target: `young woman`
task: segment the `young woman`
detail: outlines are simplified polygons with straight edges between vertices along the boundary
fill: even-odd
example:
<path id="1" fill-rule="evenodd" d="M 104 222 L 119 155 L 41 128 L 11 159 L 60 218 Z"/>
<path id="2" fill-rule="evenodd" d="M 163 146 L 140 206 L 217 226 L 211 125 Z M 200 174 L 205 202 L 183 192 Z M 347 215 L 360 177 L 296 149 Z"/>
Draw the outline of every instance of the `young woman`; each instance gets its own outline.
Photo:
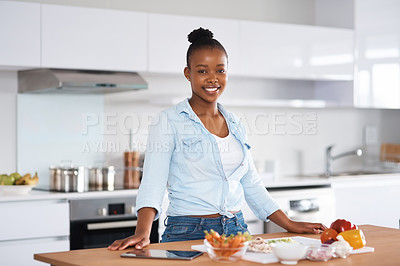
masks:
<path id="1" fill-rule="evenodd" d="M 315 223 L 296 222 L 289 219 L 270 196 L 258 176 L 249 150 L 251 146 L 247 143 L 245 130 L 238 118 L 216 102 L 227 86 L 228 55 L 223 46 L 213 38 L 213 33 L 200 27 L 187 36 L 191 44 L 187 52 L 187 65 L 184 70 L 184 74 L 191 86 L 192 96 L 173 107 L 160 113 L 153 121 L 150 127 L 142 181 L 136 201 L 137 206 L 138 222 L 134 235 L 121 240 L 117 240 L 109 246 L 109 250 L 120 250 L 132 245 L 139 249 L 148 245 L 152 221 L 159 218 L 164 191 L 167 188 L 170 203 L 167 211 L 166 228 L 161 241 L 166 242 L 199 239 L 204 238 L 204 230 L 213 229 L 221 234 L 227 234 L 248 231 L 240 210 L 245 200 L 258 218 L 265 221 L 270 220 L 289 231 L 299 233 L 318 233 L 327 228 L 323 224 Z"/>

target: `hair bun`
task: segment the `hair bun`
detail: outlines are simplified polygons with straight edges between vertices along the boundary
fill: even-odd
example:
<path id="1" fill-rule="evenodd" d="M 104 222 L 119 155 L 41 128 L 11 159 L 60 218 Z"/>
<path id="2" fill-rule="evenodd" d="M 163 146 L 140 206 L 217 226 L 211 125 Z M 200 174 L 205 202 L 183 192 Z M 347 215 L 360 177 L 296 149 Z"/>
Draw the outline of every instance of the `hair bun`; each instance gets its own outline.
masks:
<path id="1" fill-rule="evenodd" d="M 206 29 L 200 27 L 200 28 L 193 30 L 188 36 L 188 40 L 190 43 L 194 43 L 203 40 L 209 40 L 213 39 L 213 34 L 210 30 Z"/>

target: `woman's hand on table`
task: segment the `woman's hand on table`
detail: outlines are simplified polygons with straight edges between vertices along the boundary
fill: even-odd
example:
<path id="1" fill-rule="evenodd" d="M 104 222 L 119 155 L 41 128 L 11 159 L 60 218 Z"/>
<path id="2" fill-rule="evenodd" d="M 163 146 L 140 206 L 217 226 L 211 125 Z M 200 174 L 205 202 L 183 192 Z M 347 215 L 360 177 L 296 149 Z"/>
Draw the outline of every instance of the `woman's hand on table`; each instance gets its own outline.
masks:
<path id="1" fill-rule="evenodd" d="M 150 244 L 150 240 L 149 237 L 144 236 L 135 234 L 135 235 L 128 237 L 124 239 L 114 241 L 108 248 L 110 250 L 121 250 L 125 249 L 130 246 L 135 246 L 136 249 L 141 249 L 144 247 L 145 247 Z"/>
<path id="2" fill-rule="evenodd" d="M 308 233 L 319 234 L 326 230 L 327 228 L 326 226 L 320 223 L 299 222 L 292 221 L 292 223 L 289 230 L 288 231 L 295 233 Z"/>

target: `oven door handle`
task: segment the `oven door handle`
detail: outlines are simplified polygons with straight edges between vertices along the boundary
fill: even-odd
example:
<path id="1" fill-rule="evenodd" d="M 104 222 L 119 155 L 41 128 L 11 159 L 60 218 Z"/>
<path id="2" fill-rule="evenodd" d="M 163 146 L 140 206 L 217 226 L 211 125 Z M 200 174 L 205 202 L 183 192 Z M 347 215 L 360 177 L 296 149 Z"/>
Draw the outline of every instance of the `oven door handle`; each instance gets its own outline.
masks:
<path id="1" fill-rule="evenodd" d="M 91 223 L 87 224 L 87 230 L 89 231 L 93 230 L 112 229 L 117 228 L 136 227 L 137 225 L 137 220 L 133 220 L 129 221 L 121 221 L 111 222 L 95 223 Z"/>

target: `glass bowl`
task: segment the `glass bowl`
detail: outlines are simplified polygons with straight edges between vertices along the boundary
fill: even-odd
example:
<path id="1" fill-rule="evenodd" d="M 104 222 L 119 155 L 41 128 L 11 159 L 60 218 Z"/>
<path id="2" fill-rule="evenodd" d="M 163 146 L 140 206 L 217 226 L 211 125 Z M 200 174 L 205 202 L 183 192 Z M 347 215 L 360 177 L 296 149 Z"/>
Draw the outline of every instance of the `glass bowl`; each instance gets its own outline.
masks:
<path id="1" fill-rule="evenodd" d="M 248 242 L 244 242 L 242 247 L 234 248 L 219 248 L 213 247 L 205 238 L 204 240 L 204 244 L 206 248 L 208 254 L 211 259 L 218 262 L 235 262 L 241 259 L 243 255 L 244 255 L 246 251 L 248 246 Z"/>
<path id="2" fill-rule="evenodd" d="M 320 244 L 322 245 L 313 245 L 309 246 L 306 254 L 306 258 L 313 261 L 327 261 L 330 259 L 331 259 L 335 252 L 335 248 L 334 248 L 329 245 L 325 244 Z"/>

